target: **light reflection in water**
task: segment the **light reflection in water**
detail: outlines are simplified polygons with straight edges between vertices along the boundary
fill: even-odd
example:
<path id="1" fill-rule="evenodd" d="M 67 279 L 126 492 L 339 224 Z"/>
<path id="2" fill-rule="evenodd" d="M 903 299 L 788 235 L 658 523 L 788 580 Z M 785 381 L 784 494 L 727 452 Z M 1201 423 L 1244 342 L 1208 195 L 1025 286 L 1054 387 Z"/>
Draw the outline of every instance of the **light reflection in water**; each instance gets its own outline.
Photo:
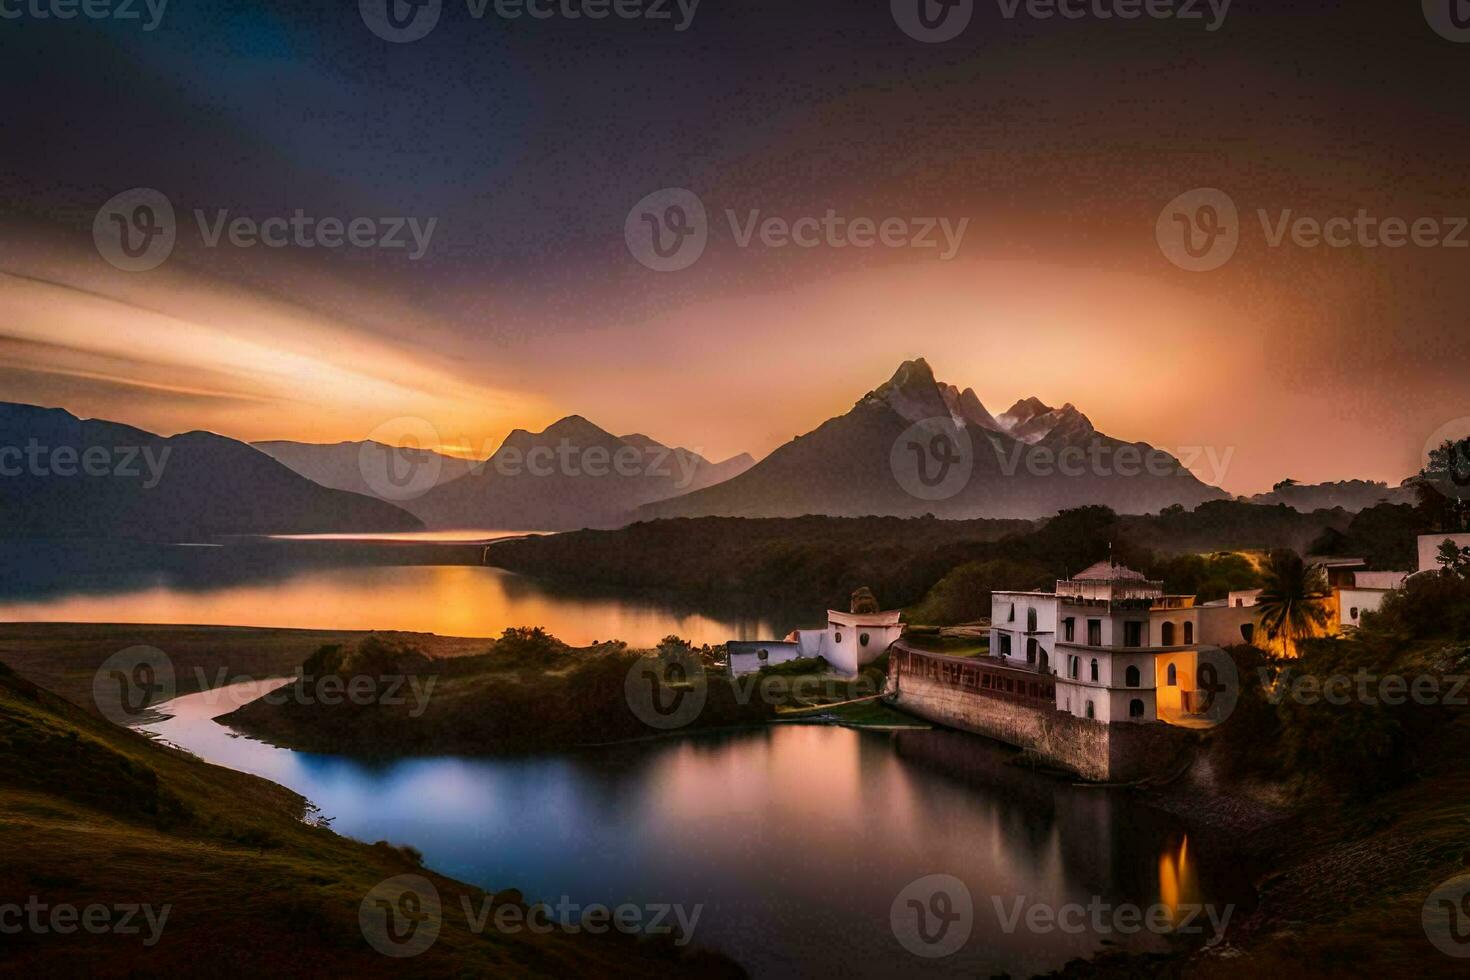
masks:
<path id="1" fill-rule="evenodd" d="M 996 906 L 1104 902 L 1176 905 L 1202 893 L 1195 849 L 1170 820 L 1119 795 L 1043 777 L 1010 764 L 1011 755 L 982 739 L 950 732 L 867 733 L 822 726 L 790 726 L 653 741 L 581 752 L 494 759 L 424 758 L 381 764 L 296 753 L 237 737 L 211 720 L 235 699 L 205 692 L 176 700 L 174 718 L 148 727 L 203 758 L 274 779 L 302 793 L 335 819 L 334 830 L 361 839 L 414 844 L 434 869 L 487 888 L 518 887 L 530 900 L 702 904 L 696 940 L 731 953 L 757 977 L 802 975 L 889 976 L 922 968 L 927 975 L 963 976 L 1043 973 L 1100 950 L 1105 939 L 1128 948 L 1161 949 L 1156 937 L 1045 932 L 1003 926 Z M 974 933 L 960 952 L 945 960 L 919 962 L 899 946 L 889 926 L 890 904 L 908 883 L 935 872 L 958 876 L 973 893 Z"/>

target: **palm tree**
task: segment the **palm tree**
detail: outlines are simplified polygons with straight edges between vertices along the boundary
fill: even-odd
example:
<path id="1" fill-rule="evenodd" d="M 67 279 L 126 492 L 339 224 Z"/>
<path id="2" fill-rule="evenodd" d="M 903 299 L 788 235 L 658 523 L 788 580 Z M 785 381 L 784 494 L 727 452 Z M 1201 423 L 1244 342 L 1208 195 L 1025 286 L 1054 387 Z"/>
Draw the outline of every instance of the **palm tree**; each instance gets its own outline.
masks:
<path id="1" fill-rule="evenodd" d="M 1330 617 L 1325 580 L 1319 568 L 1308 568 L 1300 556 L 1289 550 L 1272 551 L 1265 568 L 1263 588 L 1257 600 L 1259 625 L 1270 640 L 1281 639 L 1287 657 L 1294 655 L 1297 641 L 1318 634 L 1326 625 Z"/>

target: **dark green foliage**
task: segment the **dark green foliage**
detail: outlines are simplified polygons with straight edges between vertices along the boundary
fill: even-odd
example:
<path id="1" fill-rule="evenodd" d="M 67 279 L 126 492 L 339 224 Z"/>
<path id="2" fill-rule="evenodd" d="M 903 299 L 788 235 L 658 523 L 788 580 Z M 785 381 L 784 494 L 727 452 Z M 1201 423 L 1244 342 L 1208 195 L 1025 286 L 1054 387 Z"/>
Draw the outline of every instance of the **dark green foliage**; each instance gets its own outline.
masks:
<path id="1" fill-rule="evenodd" d="M 1368 561 L 1370 568 L 1378 570 L 1406 570 L 1414 568 L 1417 562 L 1416 539 L 1418 534 L 1428 529 L 1419 510 L 1408 504 L 1385 504 L 1366 509 L 1355 515 L 1345 531 L 1329 529 L 1312 542 L 1310 549 L 1311 554 L 1362 558 Z"/>

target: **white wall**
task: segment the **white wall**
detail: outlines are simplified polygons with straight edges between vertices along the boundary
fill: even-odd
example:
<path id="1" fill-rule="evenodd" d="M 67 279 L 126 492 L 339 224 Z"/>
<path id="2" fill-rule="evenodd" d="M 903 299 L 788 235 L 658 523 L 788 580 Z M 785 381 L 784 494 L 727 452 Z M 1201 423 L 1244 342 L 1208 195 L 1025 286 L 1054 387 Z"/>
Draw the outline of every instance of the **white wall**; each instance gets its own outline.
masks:
<path id="1" fill-rule="evenodd" d="M 1420 535 L 1418 539 L 1419 571 L 1432 570 L 1437 570 L 1441 567 L 1436 560 L 1439 547 L 1447 539 L 1455 542 L 1458 547 L 1470 547 L 1470 533 L 1444 534 L 1445 533 Z"/>

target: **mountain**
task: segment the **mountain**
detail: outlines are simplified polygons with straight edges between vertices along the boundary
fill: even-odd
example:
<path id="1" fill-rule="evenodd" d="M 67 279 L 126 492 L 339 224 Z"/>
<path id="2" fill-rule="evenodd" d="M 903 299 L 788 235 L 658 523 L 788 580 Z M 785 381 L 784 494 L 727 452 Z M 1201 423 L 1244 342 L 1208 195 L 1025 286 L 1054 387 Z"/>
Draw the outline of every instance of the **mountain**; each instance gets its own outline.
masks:
<path id="1" fill-rule="evenodd" d="M 1255 495 L 1249 498 L 1250 503 L 1270 505 L 1283 504 L 1304 513 L 1339 507 L 1351 512 L 1358 512 L 1385 502 L 1393 504 L 1415 504 L 1418 498 L 1411 485 L 1391 487 L 1382 482 L 1359 480 L 1340 481 L 1316 484 L 1299 484 L 1292 480 L 1285 480 L 1275 486 L 1271 492 Z"/>
<path id="2" fill-rule="evenodd" d="M 106 420 L 83 420 L 63 410 L 0 402 L 0 534 L 8 536 L 64 536 L 131 537 L 176 541 L 197 540 L 217 534 L 334 533 L 417 530 L 423 525 L 409 514 L 382 501 L 317 485 L 245 443 L 199 430 L 167 438 Z"/>
<path id="3" fill-rule="evenodd" d="M 715 486 L 644 506 L 638 512 L 639 519 L 706 516 L 791 517 L 809 514 L 918 516 L 927 513 L 946 518 L 1038 518 L 1075 505 L 1104 504 L 1122 513 L 1150 513 L 1175 503 L 1190 507 L 1228 495 L 1198 480 L 1172 456 L 1142 443 L 1126 443 L 1098 432 L 1087 417 L 1070 403 L 1056 410 L 1035 398 L 1024 399 L 999 416 L 992 416 L 973 392 L 937 383 L 928 364 L 920 359 L 903 363 L 891 379 L 859 400 L 850 411 L 783 445 L 746 472 Z M 963 454 L 971 472 L 955 469 L 955 478 L 932 494 L 914 476 L 910 451 L 925 452 L 913 429 L 915 423 L 937 419 L 971 448 Z M 924 475 L 937 477 L 949 469 L 930 462 Z"/>
<path id="4" fill-rule="evenodd" d="M 286 441 L 264 441 L 251 444 L 297 473 L 325 487 L 396 501 L 397 496 L 390 491 L 384 492 L 381 476 L 387 474 L 391 454 L 392 466 L 406 474 L 422 475 L 426 487 L 445 483 L 468 474 L 479 462 L 427 450 L 392 447 L 373 441 L 344 442 L 333 444 L 320 444 Z"/>
<path id="5" fill-rule="evenodd" d="M 482 466 L 401 504 L 432 527 L 555 530 L 621 526 L 640 505 L 713 485 L 747 470 L 755 462 L 746 454 L 715 464 L 690 449 L 668 447 L 640 433 L 619 438 L 580 416 L 570 416 L 537 433 L 517 428 Z"/>

